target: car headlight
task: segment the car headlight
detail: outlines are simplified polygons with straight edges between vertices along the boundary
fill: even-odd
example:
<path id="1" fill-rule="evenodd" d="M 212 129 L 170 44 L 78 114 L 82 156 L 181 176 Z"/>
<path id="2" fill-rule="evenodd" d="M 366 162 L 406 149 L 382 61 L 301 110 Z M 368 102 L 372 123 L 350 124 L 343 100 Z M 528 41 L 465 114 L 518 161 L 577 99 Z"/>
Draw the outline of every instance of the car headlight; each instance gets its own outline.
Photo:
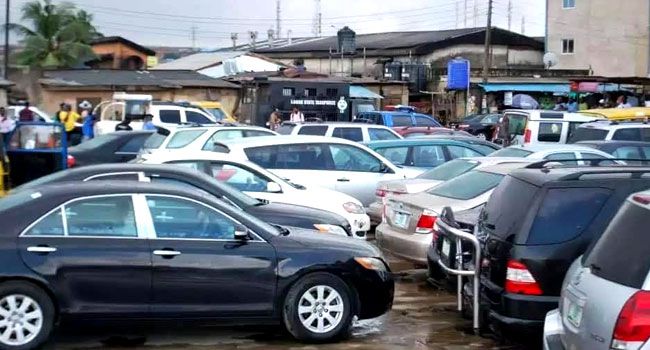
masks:
<path id="1" fill-rule="evenodd" d="M 377 258 L 363 257 L 357 257 L 353 259 L 360 265 L 366 269 L 370 270 L 381 271 L 387 271 L 387 267 L 385 263 L 381 259 Z"/>
<path id="2" fill-rule="evenodd" d="M 349 213 L 356 214 L 365 214 L 365 212 L 364 208 L 360 205 L 353 202 L 347 202 L 343 204 L 343 208 Z"/>
<path id="3" fill-rule="evenodd" d="M 314 224 L 314 227 L 319 231 L 323 233 L 327 233 L 345 236 L 348 236 L 348 233 L 341 227 L 336 225 L 324 224 Z"/>

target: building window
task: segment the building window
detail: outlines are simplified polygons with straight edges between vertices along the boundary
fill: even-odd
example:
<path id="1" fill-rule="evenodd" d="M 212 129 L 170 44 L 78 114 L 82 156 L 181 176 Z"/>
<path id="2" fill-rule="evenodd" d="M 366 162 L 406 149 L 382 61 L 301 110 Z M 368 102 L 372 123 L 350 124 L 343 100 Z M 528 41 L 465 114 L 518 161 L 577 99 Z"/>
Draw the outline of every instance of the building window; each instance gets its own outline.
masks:
<path id="1" fill-rule="evenodd" d="M 282 94 L 284 96 L 294 96 L 295 94 L 295 88 L 291 88 L 285 87 L 284 89 L 283 87 Z"/>
<path id="2" fill-rule="evenodd" d="M 329 97 L 337 97 L 338 95 L 338 89 L 334 88 L 327 88 L 326 91 L 326 96 Z"/>
<path id="3" fill-rule="evenodd" d="M 574 40 L 572 39 L 562 39 L 562 54 L 573 54 L 574 52 Z"/>
<path id="4" fill-rule="evenodd" d="M 314 88 L 305 88 L 304 92 L 304 96 L 307 97 L 315 97 L 317 94 L 317 90 Z"/>
<path id="5" fill-rule="evenodd" d="M 575 0 L 563 0 L 563 8 L 566 9 L 570 9 L 575 8 Z"/>

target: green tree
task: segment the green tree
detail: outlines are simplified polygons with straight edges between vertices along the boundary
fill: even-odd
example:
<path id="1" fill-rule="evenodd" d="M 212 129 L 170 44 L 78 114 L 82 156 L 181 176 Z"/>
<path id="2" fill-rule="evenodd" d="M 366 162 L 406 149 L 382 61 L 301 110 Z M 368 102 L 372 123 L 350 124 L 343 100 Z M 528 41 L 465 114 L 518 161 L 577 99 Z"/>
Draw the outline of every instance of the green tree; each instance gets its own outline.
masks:
<path id="1" fill-rule="evenodd" d="M 85 11 L 76 9 L 74 5 L 68 3 L 52 4 L 51 0 L 41 1 L 37 0 L 23 4 L 21 21 L 26 24 L 11 24 L 11 29 L 20 35 L 23 48 L 16 56 L 18 64 L 42 68 L 66 68 L 71 67 L 83 60 L 95 58 L 90 45 L 91 40 L 101 35 L 92 24 L 92 16 Z"/>

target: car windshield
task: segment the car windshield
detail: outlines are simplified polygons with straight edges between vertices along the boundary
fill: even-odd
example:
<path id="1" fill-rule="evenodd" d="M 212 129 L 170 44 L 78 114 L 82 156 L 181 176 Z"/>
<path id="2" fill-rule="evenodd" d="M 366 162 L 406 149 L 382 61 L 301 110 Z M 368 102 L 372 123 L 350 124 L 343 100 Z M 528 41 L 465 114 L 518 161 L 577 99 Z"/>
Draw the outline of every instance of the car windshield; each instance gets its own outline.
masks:
<path id="1" fill-rule="evenodd" d="M 456 159 L 443 164 L 435 168 L 425 172 L 415 178 L 421 179 L 441 181 L 446 181 L 453 178 L 468 172 L 473 169 L 480 164 L 479 162 L 470 160 L 460 159 Z"/>
<path id="2" fill-rule="evenodd" d="M 218 121 L 222 120 L 227 119 L 227 117 L 225 113 L 219 108 L 203 108 L 207 111 L 213 116 L 216 118 L 214 119 Z"/>
<path id="3" fill-rule="evenodd" d="M 105 145 L 119 138 L 119 135 L 111 133 L 108 134 L 100 135 L 90 140 L 84 142 L 71 148 L 71 150 L 89 150 L 103 147 Z"/>
<path id="4" fill-rule="evenodd" d="M 478 196 L 496 187 L 504 176 L 505 175 L 481 171 L 470 171 L 444 183 L 427 191 L 430 194 L 438 196 L 462 200 L 467 200 Z"/>
<path id="5" fill-rule="evenodd" d="M 587 127 L 578 127 L 572 134 L 567 143 L 573 143 L 582 141 L 605 140 L 609 130 L 591 128 Z"/>
<path id="6" fill-rule="evenodd" d="M 166 138 L 170 133 L 170 131 L 166 129 L 162 128 L 157 128 L 157 132 L 152 134 L 150 137 L 148 137 L 144 144 L 143 148 L 146 149 L 156 149 L 160 147 Z"/>
<path id="7" fill-rule="evenodd" d="M 489 157 L 519 157 L 524 158 L 529 156 L 535 152 L 519 148 L 513 147 L 509 147 L 507 148 L 502 149 L 490 154 Z"/>

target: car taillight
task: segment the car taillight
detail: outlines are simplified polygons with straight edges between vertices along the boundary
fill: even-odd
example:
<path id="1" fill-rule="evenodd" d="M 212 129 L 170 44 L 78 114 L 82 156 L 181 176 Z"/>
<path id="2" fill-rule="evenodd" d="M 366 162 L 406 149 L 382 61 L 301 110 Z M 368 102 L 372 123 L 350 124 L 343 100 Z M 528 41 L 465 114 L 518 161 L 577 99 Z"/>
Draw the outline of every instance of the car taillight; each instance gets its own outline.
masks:
<path id="1" fill-rule="evenodd" d="M 458 129 L 465 129 L 471 127 L 467 124 L 460 124 L 459 126 L 458 124 Z"/>
<path id="2" fill-rule="evenodd" d="M 526 129 L 524 135 L 524 143 L 530 143 L 531 141 L 531 131 L 530 129 Z"/>
<path id="3" fill-rule="evenodd" d="M 67 167 L 70 168 L 74 167 L 76 165 L 76 161 L 75 157 L 71 155 L 67 155 Z"/>
<path id="4" fill-rule="evenodd" d="M 638 203 L 645 205 L 646 205 L 650 204 L 650 196 L 646 195 L 635 195 L 631 198 Z"/>
<path id="5" fill-rule="evenodd" d="M 530 272 L 524 264 L 515 260 L 509 260 L 507 264 L 507 269 L 505 285 L 505 290 L 509 293 L 529 295 L 542 295 L 542 292 L 538 284 Z"/>
<path id="6" fill-rule="evenodd" d="M 415 229 L 416 233 L 429 233 L 433 232 L 433 229 L 437 219 L 437 216 L 435 212 L 428 210 L 424 210 L 421 215 L 419 219 Z"/>
<path id="7" fill-rule="evenodd" d="M 650 291 L 638 291 L 625 303 L 619 315 L 614 331 L 611 348 L 625 350 L 634 349 L 638 349 L 650 339 Z"/>
<path id="8" fill-rule="evenodd" d="M 385 197 L 386 195 L 386 190 L 381 189 L 377 188 L 379 189 L 376 189 L 375 195 L 378 197 Z"/>

